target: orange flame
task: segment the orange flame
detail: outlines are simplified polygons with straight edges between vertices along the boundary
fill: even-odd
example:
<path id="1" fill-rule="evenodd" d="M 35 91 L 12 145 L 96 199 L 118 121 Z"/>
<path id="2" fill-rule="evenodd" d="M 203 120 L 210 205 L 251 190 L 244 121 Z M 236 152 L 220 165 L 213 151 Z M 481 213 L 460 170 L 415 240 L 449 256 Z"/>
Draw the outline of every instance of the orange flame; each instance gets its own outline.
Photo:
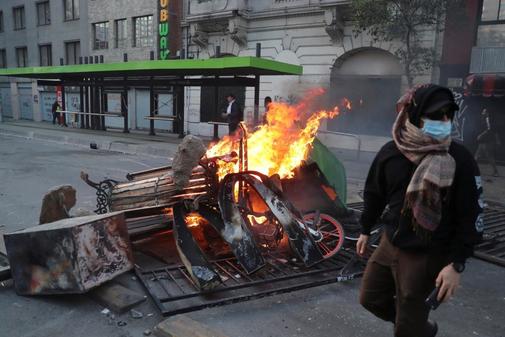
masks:
<path id="1" fill-rule="evenodd" d="M 342 105 L 349 110 L 352 110 L 352 105 L 351 101 L 347 98 L 344 97 L 342 100 Z"/>
<path id="2" fill-rule="evenodd" d="M 188 228 L 196 227 L 200 225 L 205 220 L 203 217 L 196 213 L 189 213 L 185 218 L 186 223 Z"/>
<path id="3" fill-rule="evenodd" d="M 325 92 L 321 87 L 310 91 L 304 100 L 295 105 L 278 102 L 271 102 L 266 118 L 268 122 L 260 126 L 254 131 L 249 133 L 247 139 L 248 161 L 248 168 L 270 176 L 277 173 L 282 178 L 288 178 L 293 176 L 293 169 L 300 165 L 307 157 L 312 143 L 318 130 L 322 118 L 333 118 L 339 114 L 338 105 L 330 110 L 321 110 L 313 112 L 312 107 Z M 221 141 L 211 147 L 206 153 L 207 157 L 215 157 L 236 151 L 238 153 L 239 144 L 236 137 L 226 135 Z M 238 172 L 238 163 L 218 161 L 219 166 L 218 175 L 220 179 L 229 173 Z"/>

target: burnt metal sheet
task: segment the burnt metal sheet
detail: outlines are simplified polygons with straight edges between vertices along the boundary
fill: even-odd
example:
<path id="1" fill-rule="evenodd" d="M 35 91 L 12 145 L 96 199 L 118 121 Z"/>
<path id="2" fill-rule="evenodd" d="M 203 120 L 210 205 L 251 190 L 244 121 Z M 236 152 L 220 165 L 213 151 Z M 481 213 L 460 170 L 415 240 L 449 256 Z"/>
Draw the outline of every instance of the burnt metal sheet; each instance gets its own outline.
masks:
<path id="1" fill-rule="evenodd" d="M 236 257 L 240 264 L 249 274 L 264 266 L 265 262 L 258 247 L 252 237 L 249 238 L 250 233 L 246 233 L 242 238 L 241 240 L 234 240 L 226 241 L 229 245 L 235 257 Z M 225 239 L 227 230 L 220 213 L 216 210 L 206 205 L 200 205 L 198 211 L 209 223 L 224 239 Z"/>
<path id="2" fill-rule="evenodd" d="M 275 255 L 267 254 L 264 268 L 251 275 L 247 274 L 234 258 L 220 259 L 211 262 L 215 270 L 221 275 L 222 283 L 211 291 L 203 292 L 194 286 L 192 282 L 188 281 L 189 277 L 186 269 L 180 264 L 172 264 L 161 267 L 149 268 L 143 265 L 136 269 L 136 274 L 164 316 L 169 316 L 203 309 L 209 307 L 224 305 L 284 293 L 295 291 L 322 285 L 350 280 L 361 276 L 365 265 L 359 260 L 357 264 L 353 250 L 342 250 L 339 254 L 312 267 L 307 267 L 299 260 L 294 261 L 286 251 Z"/>
<path id="3" fill-rule="evenodd" d="M 212 266 L 205 257 L 201 249 L 196 242 L 191 232 L 188 228 L 185 219 L 187 214 L 183 203 L 179 203 L 173 207 L 174 221 L 173 230 L 174 228 L 174 237 L 179 255 L 191 278 L 198 289 L 207 290 L 214 288 L 220 283 L 220 278 Z"/>
<path id="4" fill-rule="evenodd" d="M 252 171 L 228 175 L 225 179 L 229 181 L 231 186 L 235 182 L 240 181 L 244 181 L 258 193 L 276 218 L 283 227 L 295 254 L 304 262 L 306 266 L 311 266 L 324 260 L 324 258 L 316 243 L 310 234 L 301 214 L 288 200 L 283 197 L 282 193 L 269 178 L 264 175 L 257 172 Z"/>
<path id="5" fill-rule="evenodd" d="M 216 220 L 213 224 L 221 235 L 224 240 L 228 243 L 241 266 L 245 269 L 249 275 L 264 266 L 264 260 L 251 232 L 250 231 L 243 216 L 235 202 L 233 197 L 235 182 L 234 175 L 230 174 L 225 177 L 221 183 L 218 201 L 223 222 L 223 226 Z"/>

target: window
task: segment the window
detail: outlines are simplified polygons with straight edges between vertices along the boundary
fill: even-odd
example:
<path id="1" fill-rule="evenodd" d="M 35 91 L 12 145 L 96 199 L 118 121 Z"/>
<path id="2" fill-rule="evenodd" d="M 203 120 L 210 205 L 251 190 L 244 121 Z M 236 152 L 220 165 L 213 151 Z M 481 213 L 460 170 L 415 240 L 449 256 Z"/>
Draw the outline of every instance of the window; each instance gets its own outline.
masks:
<path id="1" fill-rule="evenodd" d="M 134 40 L 133 38 L 134 47 L 148 47 L 153 46 L 153 17 L 154 16 L 150 15 L 146 16 L 134 18 Z"/>
<path id="2" fill-rule="evenodd" d="M 115 20 L 115 48 L 124 48 L 126 47 L 127 39 L 127 20 L 125 19 Z"/>
<path id="3" fill-rule="evenodd" d="M 78 64 L 79 59 L 80 55 L 80 43 L 81 42 L 78 41 L 74 42 L 66 42 L 65 45 L 65 51 L 67 64 Z"/>
<path id="4" fill-rule="evenodd" d="M 46 45 L 41 45 L 39 46 L 40 66 L 51 66 L 52 64 L 52 49 L 50 44 Z"/>
<path id="5" fill-rule="evenodd" d="M 79 0 L 63 0 L 64 2 L 64 7 L 65 19 L 66 21 L 79 19 Z"/>
<path id="6" fill-rule="evenodd" d="M 6 50 L 4 49 L 0 49 L 0 68 L 6 68 L 7 66 L 6 54 Z"/>
<path id="7" fill-rule="evenodd" d="M 107 22 L 103 22 L 101 23 L 97 23 L 93 24 L 93 29 L 94 43 L 93 48 L 97 50 L 98 49 L 108 49 L 108 31 L 109 23 Z"/>
<path id="8" fill-rule="evenodd" d="M 484 0 L 483 3 L 482 10 L 481 21 L 492 21 L 505 20 L 505 0 Z"/>
<path id="9" fill-rule="evenodd" d="M 13 8 L 13 13 L 14 21 L 13 19 L 14 25 L 14 30 L 18 30 L 25 29 L 25 15 L 24 6 L 19 6 L 21 7 L 17 7 Z"/>
<path id="10" fill-rule="evenodd" d="M 49 1 L 43 1 L 45 2 L 40 2 L 36 4 L 37 10 L 37 23 L 39 26 L 44 25 L 49 25 L 50 23 L 50 12 Z"/>
<path id="11" fill-rule="evenodd" d="M 3 32 L 4 30 L 3 14 L 3 11 L 0 11 L 0 32 Z"/>
<path id="12" fill-rule="evenodd" d="M 17 49 L 16 47 L 16 52 L 17 66 L 20 67 L 26 67 L 28 64 L 27 47 L 18 47 Z"/>

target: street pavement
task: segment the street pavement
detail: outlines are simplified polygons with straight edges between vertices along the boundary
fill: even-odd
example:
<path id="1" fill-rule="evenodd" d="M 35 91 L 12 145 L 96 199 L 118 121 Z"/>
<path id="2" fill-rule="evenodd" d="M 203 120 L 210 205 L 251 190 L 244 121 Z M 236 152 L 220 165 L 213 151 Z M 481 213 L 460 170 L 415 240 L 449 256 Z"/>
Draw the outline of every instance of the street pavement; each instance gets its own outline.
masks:
<path id="1" fill-rule="evenodd" d="M 72 184 L 77 190 L 77 208 L 94 209 L 96 197 L 94 191 L 80 180 L 79 174 L 82 169 L 90 174 L 90 178 L 97 181 L 107 178 L 124 180 L 126 173 L 169 164 L 179 140 L 171 135 L 157 136 L 153 142 L 144 134 L 130 134 L 64 129 L 47 125 L 37 126 L 33 123 L 0 123 L 0 230 L 13 231 L 37 224 L 42 197 L 50 188 L 63 184 Z M 186 315 L 231 337 L 282 336 L 392 336 L 392 326 L 377 319 L 360 307 L 357 301 L 360 280 L 353 280 L 245 302 L 193 312 Z M 19 337 L 71 336 L 124 337 L 143 336 L 144 330 L 153 328 L 162 318 L 149 298 L 135 309 L 145 314 L 142 319 L 134 319 L 127 313 L 111 319 L 100 313 L 103 308 L 84 295 L 22 297 L 16 295 L 11 284 L 0 286 L 0 336 Z M 433 312 L 432 317 L 439 322 L 440 330 L 439 336 L 468 336 L 505 337 L 505 291 L 503 284 L 505 269 L 476 259 L 471 259 L 456 297 Z M 347 170 L 350 201 L 357 201 L 370 163 L 374 154 L 365 151 L 358 160 L 352 149 L 333 148 L 334 152 L 342 159 Z M 487 198 L 500 201 L 504 180 L 484 175 L 484 183 L 489 178 Z M 118 277 L 118 282 L 141 293 L 142 287 L 131 272 Z M 89 142 L 100 144 L 98 151 L 89 148 Z M 126 322 L 126 326 L 117 326 L 119 320 Z M 490 168 L 483 167 L 484 174 Z"/>

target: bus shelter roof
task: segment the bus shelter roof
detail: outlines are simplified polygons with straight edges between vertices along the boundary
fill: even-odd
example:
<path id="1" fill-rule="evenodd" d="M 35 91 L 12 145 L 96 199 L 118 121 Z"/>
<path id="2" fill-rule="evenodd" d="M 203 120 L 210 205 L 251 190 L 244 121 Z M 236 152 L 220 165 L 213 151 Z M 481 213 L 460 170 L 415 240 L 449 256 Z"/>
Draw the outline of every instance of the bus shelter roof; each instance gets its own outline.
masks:
<path id="1" fill-rule="evenodd" d="M 301 75 L 303 71 L 301 66 L 286 63 L 263 58 L 245 56 L 247 57 L 228 57 L 205 59 L 195 59 L 157 60 L 86 64 L 37 67 L 24 67 L 0 69 L 0 76 L 5 76 L 54 80 L 67 80 L 100 77 L 114 78 L 137 77 L 150 77 L 154 79 L 170 76 L 178 77 L 191 76 L 233 76 L 286 75 Z"/>

